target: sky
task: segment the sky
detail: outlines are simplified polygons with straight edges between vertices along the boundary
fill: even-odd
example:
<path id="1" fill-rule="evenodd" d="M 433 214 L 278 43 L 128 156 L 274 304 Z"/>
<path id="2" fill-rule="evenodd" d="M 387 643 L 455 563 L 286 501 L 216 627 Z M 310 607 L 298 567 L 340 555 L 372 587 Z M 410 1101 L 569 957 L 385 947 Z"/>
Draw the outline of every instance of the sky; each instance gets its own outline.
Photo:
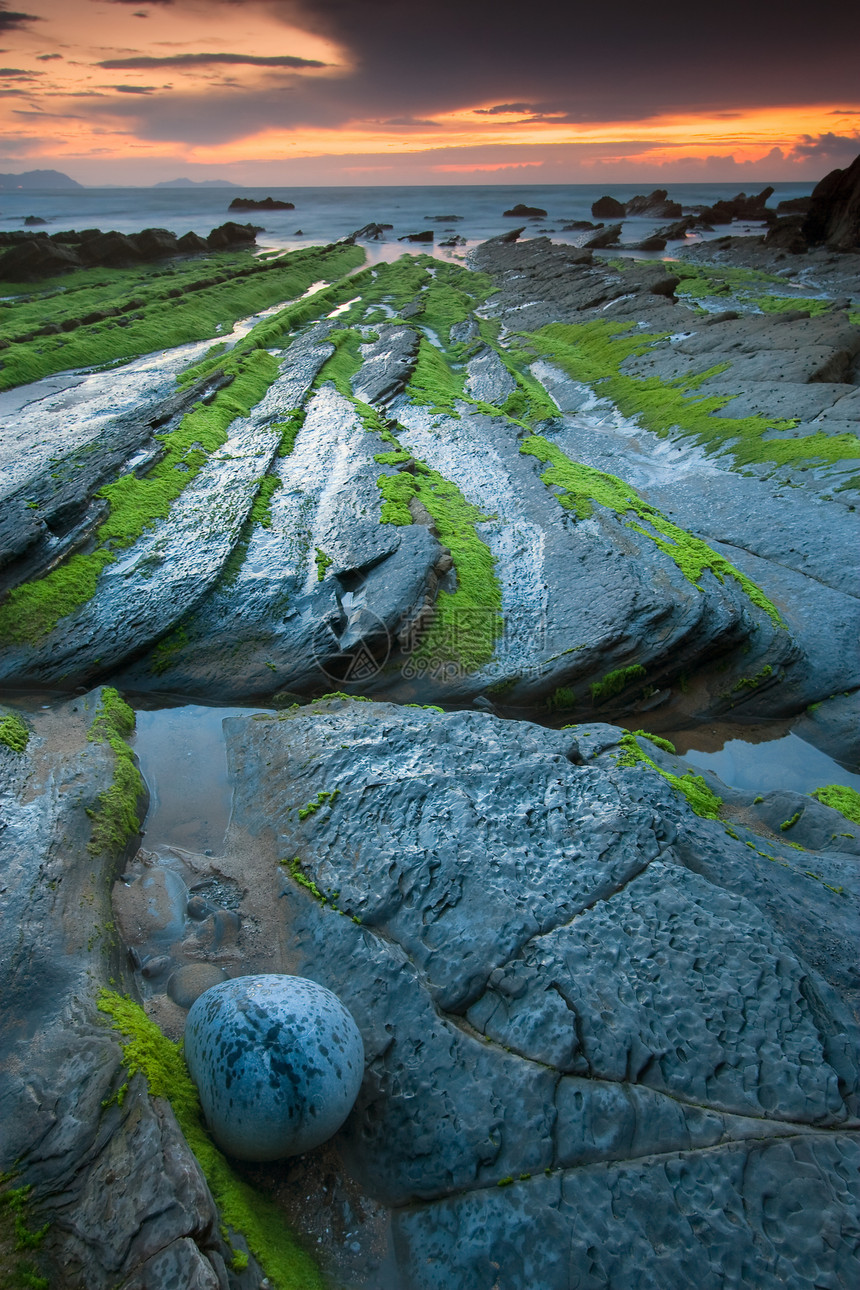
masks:
<path id="1" fill-rule="evenodd" d="M 539 5 L 492 0 L 0 0 L 0 172 L 58 169 L 84 184 L 147 184 L 178 178 L 231 180 L 242 185 L 564 183 L 813 181 L 860 154 L 860 6 L 837 1 L 720 0 L 720 4 L 667 7 L 623 0 L 545 0 Z"/>

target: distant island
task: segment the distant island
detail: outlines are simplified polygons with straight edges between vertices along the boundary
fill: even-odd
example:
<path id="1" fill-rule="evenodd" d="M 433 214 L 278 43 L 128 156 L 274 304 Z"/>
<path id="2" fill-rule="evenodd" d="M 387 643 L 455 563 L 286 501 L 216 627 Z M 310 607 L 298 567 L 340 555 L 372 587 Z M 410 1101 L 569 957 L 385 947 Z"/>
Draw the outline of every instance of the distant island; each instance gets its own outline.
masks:
<path id="1" fill-rule="evenodd" d="M 0 191 L 24 189 L 31 190 L 51 190 L 61 188 L 70 188 L 79 189 L 84 186 L 61 172 L 52 169 L 23 172 L 19 174 L 0 174 Z"/>
<path id="2" fill-rule="evenodd" d="M 159 182 L 151 186 L 155 188 L 188 188 L 195 187 L 226 188 L 239 186 L 231 181 L 218 179 L 214 180 L 209 180 L 197 181 L 187 178 L 177 178 L 172 180 Z"/>

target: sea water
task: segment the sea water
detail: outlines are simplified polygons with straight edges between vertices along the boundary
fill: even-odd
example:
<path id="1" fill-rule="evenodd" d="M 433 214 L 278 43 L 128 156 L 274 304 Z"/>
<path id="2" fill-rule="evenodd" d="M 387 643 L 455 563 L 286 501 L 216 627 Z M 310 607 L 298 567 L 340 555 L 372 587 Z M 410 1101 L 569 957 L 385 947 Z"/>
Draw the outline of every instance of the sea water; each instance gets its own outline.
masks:
<path id="1" fill-rule="evenodd" d="M 605 192 L 621 201 L 650 190 L 651 184 L 579 185 L 250 188 L 75 188 L 51 190 L 5 190 L 0 193 L 0 230 L 22 229 L 28 215 L 47 221 L 41 229 L 47 233 L 92 227 L 129 233 L 148 227 L 165 227 L 179 236 L 191 230 L 203 236 L 227 220 L 264 226 L 257 240 L 259 248 L 295 248 L 339 240 L 369 223 L 392 224 L 382 243 L 367 244 L 370 259 L 389 259 L 406 249 L 460 256 L 481 241 L 526 224 L 526 237 L 549 233 L 555 241 L 579 244 L 588 238 L 588 231 L 562 229 L 562 224 L 591 219 L 591 205 Z M 670 187 L 669 196 L 686 208 L 736 196 L 738 183 L 726 184 L 678 184 Z M 621 242 L 634 243 L 672 220 L 650 216 L 625 219 Z M 230 211 L 230 202 L 237 196 L 293 202 L 295 210 L 263 211 Z M 812 184 L 777 183 L 769 205 L 810 192 Z M 685 239 L 761 231 L 761 224 L 736 223 Z M 523 220 L 503 215 L 518 203 L 547 210 L 547 218 Z M 400 243 L 398 238 L 432 229 L 435 244 Z M 455 234 L 465 239 L 466 245 L 448 249 L 435 246 Z M 765 185 L 752 182 L 747 191 L 758 192 Z M 670 242 L 668 255 L 680 244 Z"/>

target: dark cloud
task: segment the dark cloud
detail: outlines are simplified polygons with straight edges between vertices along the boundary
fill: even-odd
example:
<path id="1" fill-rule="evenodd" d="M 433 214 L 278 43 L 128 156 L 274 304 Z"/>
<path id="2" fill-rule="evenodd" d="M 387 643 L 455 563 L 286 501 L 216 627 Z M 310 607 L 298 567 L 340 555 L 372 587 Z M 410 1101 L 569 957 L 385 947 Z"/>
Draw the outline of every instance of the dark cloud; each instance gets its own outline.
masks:
<path id="1" fill-rule="evenodd" d="M 854 156 L 860 149 L 860 131 L 852 136 L 845 136 L 837 135 L 831 132 L 827 132 L 814 137 L 805 134 L 793 150 L 795 155 L 806 157 L 837 157 Z"/>
<path id="2" fill-rule="evenodd" d="M 43 75 L 41 72 L 32 72 L 16 68 L 0 68 L 0 78 L 23 81 L 28 81 L 33 80 Z"/>
<path id="3" fill-rule="evenodd" d="M 521 103 L 512 103 L 495 105 L 489 108 L 479 108 L 475 110 L 482 115 L 491 115 L 529 112 L 534 110 L 534 105 L 529 103 L 519 102 Z"/>
<path id="4" fill-rule="evenodd" d="M 843 0 L 820 0 L 812 22 L 806 0 L 785 0 L 778 9 L 744 0 L 723 0 L 718 12 L 707 6 L 688 7 L 668 36 L 664 23 L 644 21 L 641 0 L 615 0 L 610 15 L 590 0 L 545 0 L 534 14 L 509 20 L 495 0 L 434 0 L 431 22 L 424 6 L 379 0 L 273 0 L 267 7 L 285 21 L 333 39 L 348 49 L 356 64 L 354 76 L 305 89 L 309 107 L 325 93 L 340 99 L 345 119 L 360 116 L 434 116 L 443 111 L 483 104 L 546 112 L 548 100 L 571 121 L 640 119 L 658 114 L 804 102 L 815 105 L 844 96 L 849 103 L 857 95 L 857 49 L 860 44 L 860 6 L 846 6 Z"/>
<path id="5" fill-rule="evenodd" d="M 137 56 L 121 59 L 113 59 L 100 62 L 96 66 L 111 70 L 128 69 L 138 70 L 159 67 L 192 67 L 223 64 L 295 69 L 324 67 L 326 64 L 317 60 L 310 60 L 292 56 L 273 56 L 269 57 L 226 53 L 200 53 L 198 54 L 184 54 L 161 57 Z"/>
<path id="6" fill-rule="evenodd" d="M 150 5 L 159 5 L 168 6 L 173 4 L 175 0 L 108 0 L 108 2 L 114 4 L 137 5 L 144 3 Z"/>
<path id="7" fill-rule="evenodd" d="M 37 61 L 46 61 L 61 60 L 63 56 L 57 53 L 50 53 L 37 56 Z"/>
<path id="8" fill-rule="evenodd" d="M 664 22 L 644 22 L 640 0 L 615 0 L 610 24 L 606 12 L 586 0 L 546 0 L 532 16 L 509 21 L 495 0 L 435 0 L 432 9 L 390 0 L 208 0 L 223 33 L 231 10 L 240 25 L 243 10 L 265 11 L 284 22 L 284 46 L 289 47 L 289 27 L 297 27 L 331 40 L 345 52 L 345 64 L 323 77 L 292 77 L 288 72 L 327 65 L 307 58 L 206 53 L 114 58 L 98 64 L 105 69 L 143 70 L 156 79 L 156 69 L 249 66 L 284 71 L 280 87 L 231 85 L 228 97 L 215 82 L 199 93 L 135 94 L 124 89 L 108 100 L 112 114 L 124 114 L 142 139 L 216 145 L 270 129 L 331 128 L 332 132 L 355 121 L 423 129 L 448 111 L 476 110 L 476 126 L 508 113 L 522 113 L 524 144 L 528 141 L 527 127 L 536 123 L 576 126 L 599 122 L 633 122 L 665 114 L 726 114 L 783 104 L 818 104 L 856 100 L 860 6 L 846 6 L 843 0 L 819 0 L 812 23 L 805 0 L 785 0 L 778 10 L 746 0 L 721 0 L 718 12 L 705 6 L 687 10 L 668 36 Z M 803 145 L 826 154 L 821 140 L 811 139 Z M 148 0 L 111 0 L 118 3 L 147 7 Z M 190 5 L 190 0 L 175 0 L 177 10 Z"/>
<path id="9" fill-rule="evenodd" d="M 0 31 L 5 31 L 19 29 L 24 27 L 31 23 L 43 20 L 38 16 L 21 12 L 8 11 L 6 4 L 0 3 Z"/>
<path id="10" fill-rule="evenodd" d="M 160 88 L 156 86 L 137 86 L 116 85 L 107 87 L 121 93 L 139 95 L 147 95 L 157 91 Z"/>

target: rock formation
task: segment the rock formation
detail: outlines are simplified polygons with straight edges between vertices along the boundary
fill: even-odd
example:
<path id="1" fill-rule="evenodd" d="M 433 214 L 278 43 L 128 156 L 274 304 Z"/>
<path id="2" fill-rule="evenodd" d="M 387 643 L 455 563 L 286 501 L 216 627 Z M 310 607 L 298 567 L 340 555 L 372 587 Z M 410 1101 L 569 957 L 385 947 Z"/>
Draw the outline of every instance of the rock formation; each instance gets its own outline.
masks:
<path id="1" fill-rule="evenodd" d="M 860 155 L 846 170 L 835 169 L 822 179 L 813 191 L 801 232 L 810 245 L 826 244 L 836 250 L 845 251 L 860 247 Z"/>

